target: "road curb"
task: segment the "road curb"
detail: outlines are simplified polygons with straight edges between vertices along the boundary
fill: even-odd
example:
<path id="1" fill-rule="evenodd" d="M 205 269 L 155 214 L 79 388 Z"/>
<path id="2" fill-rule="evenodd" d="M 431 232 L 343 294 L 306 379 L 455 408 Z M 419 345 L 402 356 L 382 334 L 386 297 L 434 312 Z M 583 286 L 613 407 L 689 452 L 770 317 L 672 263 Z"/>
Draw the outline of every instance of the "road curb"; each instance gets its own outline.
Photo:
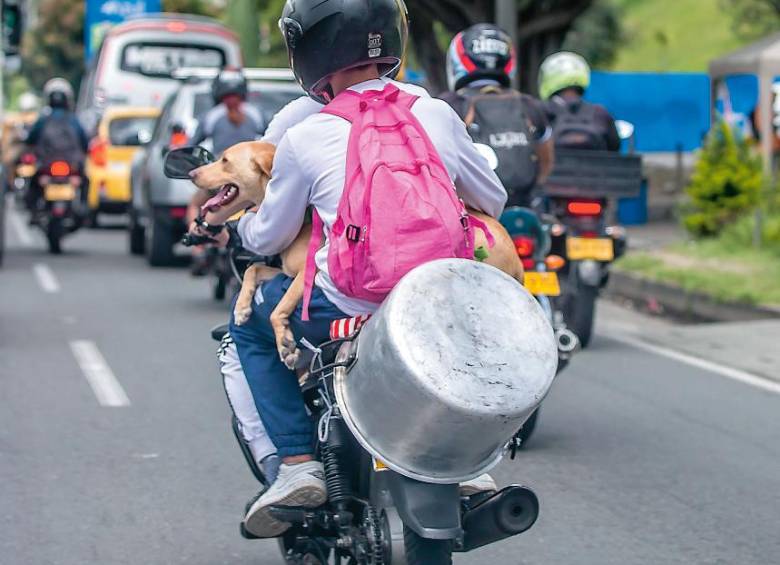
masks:
<path id="1" fill-rule="evenodd" d="M 686 290 L 676 286 L 651 280 L 616 270 L 610 273 L 609 284 L 606 291 L 608 295 L 628 299 L 646 305 L 653 304 L 659 306 L 665 311 L 674 315 L 708 321 L 716 321 L 731 322 L 780 318 L 780 308 L 729 302 L 720 302 L 705 294 Z"/>

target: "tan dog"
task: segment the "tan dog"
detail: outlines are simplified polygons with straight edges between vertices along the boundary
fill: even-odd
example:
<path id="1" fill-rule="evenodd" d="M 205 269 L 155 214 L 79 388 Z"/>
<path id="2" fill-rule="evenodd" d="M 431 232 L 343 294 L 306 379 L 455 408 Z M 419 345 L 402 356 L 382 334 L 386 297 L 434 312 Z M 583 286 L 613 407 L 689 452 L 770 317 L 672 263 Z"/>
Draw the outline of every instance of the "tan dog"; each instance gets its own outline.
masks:
<path id="1" fill-rule="evenodd" d="M 201 167 L 192 172 L 191 177 L 197 187 L 206 190 L 220 187 L 218 194 L 209 200 L 202 208 L 203 217 L 209 224 L 216 225 L 224 223 L 232 216 L 251 205 L 259 205 L 264 199 L 266 187 L 270 178 L 275 148 L 272 144 L 257 141 L 240 143 L 226 150 L 220 160 Z M 294 339 L 289 330 L 288 320 L 302 298 L 304 289 L 304 270 L 308 245 L 311 235 L 311 225 L 307 224 L 288 249 L 282 252 L 282 272 L 295 279 L 271 315 L 271 321 L 282 360 L 289 364 L 293 362 L 294 348 Z M 471 214 L 484 221 L 495 240 L 495 245 L 489 249 L 484 233 L 478 229 L 475 234 L 475 247 L 483 246 L 489 252 L 485 262 L 505 272 L 522 284 L 524 275 L 522 266 L 511 238 L 505 229 L 497 220 L 483 213 L 470 210 Z M 280 271 L 263 265 L 253 265 L 245 273 L 243 282 L 234 310 L 234 319 L 237 326 L 245 323 L 251 313 L 251 303 L 258 284 L 275 276 Z"/>

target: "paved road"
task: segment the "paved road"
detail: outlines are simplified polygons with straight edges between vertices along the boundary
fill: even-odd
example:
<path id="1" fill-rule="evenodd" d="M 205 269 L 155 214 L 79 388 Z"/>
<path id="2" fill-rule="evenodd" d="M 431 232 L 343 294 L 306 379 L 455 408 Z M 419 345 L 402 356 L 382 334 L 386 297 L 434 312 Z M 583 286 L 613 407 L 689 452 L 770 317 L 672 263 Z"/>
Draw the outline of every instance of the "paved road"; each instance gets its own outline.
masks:
<path id="1" fill-rule="evenodd" d="M 128 257 L 123 231 L 82 232 L 65 242 L 65 256 L 47 256 L 39 239 L 21 236 L 10 222 L 6 264 L 0 274 L 0 561 L 3 565 L 90 564 L 281 564 L 273 542 L 241 540 L 237 527 L 243 505 L 256 487 L 232 439 L 208 328 L 225 319 L 225 308 L 210 301 L 206 282 L 189 279 L 181 269 L 149 269 L 141 259 Z M 455 559 L 457 564 L 767 564 L 780 562 L 780 396 L 686 363 L 599 336 L 559 379 L 545 404 L 536 437 L 517 461 L 504 463 L 495 474 L 501 483 L 520 482 L 534 487 L 543 507 L 537 525 L 524 536 Z M 88 372 L 113 373 L 120 388 L 97 389 L 109 406 L 101 406 L 74 354 L 80 355 Z"/>

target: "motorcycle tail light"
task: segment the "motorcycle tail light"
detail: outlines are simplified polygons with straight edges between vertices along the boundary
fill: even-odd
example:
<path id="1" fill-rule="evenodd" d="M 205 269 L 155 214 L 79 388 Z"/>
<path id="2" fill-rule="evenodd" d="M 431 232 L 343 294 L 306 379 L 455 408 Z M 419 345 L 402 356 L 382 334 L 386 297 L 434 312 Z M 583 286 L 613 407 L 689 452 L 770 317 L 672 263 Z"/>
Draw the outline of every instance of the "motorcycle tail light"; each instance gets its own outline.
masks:
<path id="1" fill-rule="evenodd" d="M 549 271 L 557 271 L 564 267 L 567 261 L 562 257 L 558 255 L 550 255 L 545 258 L 545 265 Z"/>
<path id="2" fill-rule="evenodd" d="M 170 217 L 176 219 L 181 219 L 185 218 L 186 214 L 186 208 L 184 207 L 174 207 L 170 209 Z"/>
<path id="3" fill-rule="evenodd" d="M 50 172 L 52 176 L 58 177 L 62 177 L 69 176 L 71 171 L 70 166 L 67 162 L 63 161 L 54 161 L 50 167 Z"/>
<path id="4" fill-rule="evenodd" d="M 597 201 L 584 201 L 572 200 L 567 203 L 567 210 L 570 215 L 575 216 L 599 216 L 602 211 L 602 204 Z"/>
<path id="5" fill-rule="evenodd" d="M 535 263 L 533 259 L 531 258 L 522 258 L 521 261 L 522 265 L 525 270 L 531 270 L 535 268 Z"/>
<path id="6" fill-rule="evenodd" d="M 528 257 L 532 257 L 535 247 L 535 242 L 532 237 L 524 236 L 514 236 L 513 240 L 518 256 L 522 258 Z"/>
<path id="7" fill-rule="evenodd" d="M 107 165 L 107 145 L 106 141 L 99 138 L 94 138 L 90 144 L 89 153 L 93 163 L 97 166 L 103 167 Z"/>
<path id="8" fill-rule="evenodd" d="M 24 164 L 28 165 L 33 164 L 36 162 L 36 158 L 34 154 L 30 153 L 26 153 L 22 155 L 20 160 L 22 164 Z"/>
<path id="9" fill-rule="evenodd" d="M 175 148 L 185 146 L 188 142 L 188 137 L 186 133 L 181 131 L 174 131 L 171 135 L 169 144 L 171 148 Z"/>

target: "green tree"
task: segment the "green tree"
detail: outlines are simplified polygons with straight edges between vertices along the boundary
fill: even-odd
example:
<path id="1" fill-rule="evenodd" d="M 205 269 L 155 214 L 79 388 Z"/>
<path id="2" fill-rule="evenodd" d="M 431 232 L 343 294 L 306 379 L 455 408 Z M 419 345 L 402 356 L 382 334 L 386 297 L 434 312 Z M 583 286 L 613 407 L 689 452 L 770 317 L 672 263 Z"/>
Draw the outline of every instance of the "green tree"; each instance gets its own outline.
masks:
<path id="1" fill-rule="evenodd" d="M 734 29 L 737 35 L 747 38 L 756 38 L 778 30 L 780 23 L 780 0 L 721 0 L 721 5 L 732 14 L 734 21 Z"/>
<path id="2" fill-rule="evenodd" d="M 745 213 L 757 206 L 763 183 L 761 162 L 744 139 L 736 136 L 732 128 L 724 121 L 720 121 L 711 130 L 701 151 L 690 184 L 686 189 L 688 200 L 682 207 L 683 224 L 689 232 L 698 237 L 713 236 L 719 234 L 724 227 L 732 223 Z"/>
<path id="3" fill-rule="evenodd" d="M 83 43 L 85 2 L 81 0 L 41 0 L 39 7 L 39 17 L 37 25 L 24 38 L 22 49 L 22 72 L 34 88 L 40 89 L 47 80 L 55 76 L 60 76 L 70 81 L 76 90 L 83 72 L 84 58 L 84 47 Z"/>
<path id="4" fill-rule="evenodd" d="M 248 66 L 253 66 L 257 64 L 258 54 L 258 46 L 259 20 L 257 0 L 232 0 L 228 6 L 226 16 L 227 25 L 238 34 L 245 65 Z"/>
<path id="5" fill-rule="evenodd" d="M 221 16 L 221 10 L 215 3 L 207 0 L 163 0 L 162 5 L 164 12 L 187 13 L 207 16 L 215 18 Z"/>

